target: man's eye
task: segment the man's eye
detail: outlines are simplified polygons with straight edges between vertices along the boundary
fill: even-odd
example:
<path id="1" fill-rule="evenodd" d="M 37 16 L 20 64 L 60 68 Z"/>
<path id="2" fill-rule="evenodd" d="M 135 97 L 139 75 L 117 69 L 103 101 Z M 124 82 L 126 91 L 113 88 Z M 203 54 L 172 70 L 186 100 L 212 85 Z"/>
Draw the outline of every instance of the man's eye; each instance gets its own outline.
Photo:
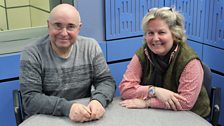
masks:
<path id="1" fill-rule="evenodd" d="M 62 28 L 62 24 L 60 23 L 55 23 L 55 25 L 54 26 L 59 29 Z"/>
<path id="2" fill-rule="evenodd" d="M 69 30 L 75 30 L 76 29 L 76 25 L 68 25 L 67 28 Z"/>
<path id="3" fill-rule="evenodd" d="M 76 28 L 76 26 L 74 25 L 69 25 L 68 28 Z"/>

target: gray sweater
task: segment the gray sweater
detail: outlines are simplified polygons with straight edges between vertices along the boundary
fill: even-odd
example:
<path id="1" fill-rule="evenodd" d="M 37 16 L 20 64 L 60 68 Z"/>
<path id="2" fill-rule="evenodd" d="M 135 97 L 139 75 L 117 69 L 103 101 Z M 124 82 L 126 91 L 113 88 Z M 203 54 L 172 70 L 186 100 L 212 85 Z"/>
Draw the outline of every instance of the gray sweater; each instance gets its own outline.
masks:
<path id="1" fill-rule="evenodd" d="M 113 79 L 103 55 L 102 51 L 97 42 L 93 39 L 85 37 L 79 36 L 74 44 L 73 49 L 70 56 L 66 59 L 57 56 L 55 52 L 51 49 L 49 37 L 48 35 L 43 38 L 39 40 L 36 44 L 28 47 L 22 52 L 20 62 L 20 89 L 22 94 L 22 98 L 25 116 L 28 117 L 34 114 L 46 114 L 60 116 L 68 116 L 69 114 L 72 103 L 74 103 L 70 101 L 81 98 L 90 97 L 97 100 L 105 107 L 112 101 L 114 95 L 115 89 L 115 83 L 114 79 Z"/>

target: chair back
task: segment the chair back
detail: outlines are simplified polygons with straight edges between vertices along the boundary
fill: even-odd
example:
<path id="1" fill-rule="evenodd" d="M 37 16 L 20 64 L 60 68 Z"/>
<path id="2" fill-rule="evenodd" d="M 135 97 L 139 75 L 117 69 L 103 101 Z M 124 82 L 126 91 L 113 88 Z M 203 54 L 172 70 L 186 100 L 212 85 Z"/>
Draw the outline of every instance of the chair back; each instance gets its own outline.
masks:
<path id="1" fill-rule="evenodd" d="M 14 112 L 16 120 L 16 124 L 18 125 L 24 120 L 23 116 L 22 101 L 21 94 L 19 90 L 18 89 L 14 89 L 16 90 L 13 90 L 13 100 Z"/>
<path id="2" fill-rule="evenodd" d="M 208 95 L 210 98 L 211 100 L 211 93 L 212 85 L 211 87 L 212 83 L 212 73 L 210 69 L 206 64 L 202 63 L 204 72 L 204 76 L 203 83 L 207 91 Z"/>
<path id="3" fill-rule="evenodd" d="M 220 100 L 221 102 L 221 88 L 212 86 L 212 74 L 211 70 L 206 64 L 202 63 L 204 72 L 204 76 L 203 83 L 207 91 L 210 101 L 210 105 L 211 111 L 207 118 L 206 119 L 214 126 L 219 126 L 219 122 L 218 124 L 219 119 L 221 103 Z"/>

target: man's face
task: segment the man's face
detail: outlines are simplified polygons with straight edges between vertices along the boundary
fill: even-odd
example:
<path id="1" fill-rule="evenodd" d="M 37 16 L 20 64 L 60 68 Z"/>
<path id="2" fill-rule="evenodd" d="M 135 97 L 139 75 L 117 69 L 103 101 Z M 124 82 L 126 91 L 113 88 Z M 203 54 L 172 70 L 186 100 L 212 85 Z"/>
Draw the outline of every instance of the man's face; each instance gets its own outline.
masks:
<path id="1" fill-rule="evenodd" d="M 48 21 L 48 32 L 50 36 L 52 46 L 58 50 L 65 50 L 70 48 L 75 42 L 77 37 L 80 30 L 80 23 L 78 18 L 75 18 L 78 16 L 73 16 L 68 13 L 67 14 L 63 13 L 65 14 L 58 13 L 60 14 L 55 14 L 53 18 L 52 19 Z"/>

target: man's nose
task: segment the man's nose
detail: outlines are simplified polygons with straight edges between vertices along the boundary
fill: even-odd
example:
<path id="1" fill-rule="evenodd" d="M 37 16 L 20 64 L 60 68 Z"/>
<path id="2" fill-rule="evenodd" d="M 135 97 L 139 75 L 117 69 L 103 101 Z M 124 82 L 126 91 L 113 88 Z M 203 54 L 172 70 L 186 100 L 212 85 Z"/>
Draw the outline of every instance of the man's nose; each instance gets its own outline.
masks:
<path id="1" fill-rule="evenodd" d="M 61 34 L 64 35 L 68 35 L 68 33 L 66 27 L 65 27 L 61 29 Z"/>

